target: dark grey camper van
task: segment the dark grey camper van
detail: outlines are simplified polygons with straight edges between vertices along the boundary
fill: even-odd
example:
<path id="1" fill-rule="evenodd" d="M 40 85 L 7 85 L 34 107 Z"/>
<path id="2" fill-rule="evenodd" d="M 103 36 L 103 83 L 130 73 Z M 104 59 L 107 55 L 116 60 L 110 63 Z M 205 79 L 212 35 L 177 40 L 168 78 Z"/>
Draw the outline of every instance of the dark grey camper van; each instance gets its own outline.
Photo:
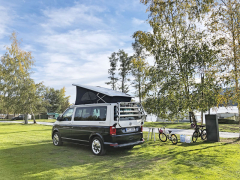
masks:
<path id="1" fill-rule="evenodd" d="M 131 149 L 136 145 L 142 144 L 144 141 L 142 131 L 142 127 L 145 117 L 146 117 L 143 109 L 140 103 L 131 102 L 132 97 L 124 93 L 100 87 L 78 85 L 72 84 L 76 86 L 77 92 L 76 103 L 64 111 L 63 116 L 59 116 L 52 129 L 52 134 L 53 144 L 57 146 L 62 145 L 63 141 L 85 144 L 90 145 L 93 154 L 98 155 L 103 155 L 106 151 L 106 149 L 113 148 L 120 148 Z"/>

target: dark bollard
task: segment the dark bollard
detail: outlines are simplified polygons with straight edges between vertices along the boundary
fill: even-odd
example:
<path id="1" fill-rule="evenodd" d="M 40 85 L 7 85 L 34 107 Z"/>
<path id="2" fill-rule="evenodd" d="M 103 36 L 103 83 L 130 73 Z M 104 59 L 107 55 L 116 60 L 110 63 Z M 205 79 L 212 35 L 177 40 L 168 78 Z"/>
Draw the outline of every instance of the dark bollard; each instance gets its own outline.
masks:
<path id="1" fill-rule="evenodd" d="M 219 142 L 220 141 L 219 138 L 219 132 L 218 119 L 216 115 L 205 115 L 206 126 L 207 134 L 207 141 L 215 142 Z"/>

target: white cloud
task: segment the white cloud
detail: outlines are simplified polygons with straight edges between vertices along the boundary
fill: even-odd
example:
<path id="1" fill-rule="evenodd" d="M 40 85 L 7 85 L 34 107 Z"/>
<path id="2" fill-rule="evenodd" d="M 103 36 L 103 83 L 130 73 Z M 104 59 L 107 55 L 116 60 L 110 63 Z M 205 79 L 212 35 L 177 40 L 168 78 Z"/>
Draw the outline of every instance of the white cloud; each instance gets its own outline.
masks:
<path id="1" fill-rule="evenodd" d="M 47 19 L 46 23 L 42 24 L 43 27 L 47 29 L 52 28 L 57 28 L 62 27 L 60 28 L 71 26 L 78 24 L 86 24 L 96 26 L 98 26 L 102 24 L 102 20 L 94 15 L 94 13 L 101 12 L 103 11 L 103 9 L 99 7 L 95 6 L 87 6 L 80 4 L 79 4 L 74 5 L 76 6 L 57 9 L 51 9 L 43 10 L 43 13 Z"/>
<path id="2" fill-rule="evenodd" d="M 82 51 L 83 52 L 91 52 L 102 49 L 107 49 L 111 46 L 116 46 L 122 41 L 119 38 L 106 32 L 104 32 L 100 30 L 96 31 L 92 31 L 82 30 L 76 29 L 65 33 L 50 35 L 45 35 L 39 38 L 38 42 L 42 43 L 47 49 L 51 51 L 55 51 L 63 53 L 72 53 L 80 55 Z"/>
<path id="3" fill-rule="evenodd" d="M 12 19 L 9 13 L 9 9 L 5 7 L 1 6 L 0 7 L 0 39 L 4 37 L 6 34 L 10 34 L 6 32 L 6 31 L 8 27 L 9 23 L 11 23 L 11 19 Z"/>
<path id="4" fill-rule="evenodd" d="M 133 24 L 138 26 L 144 24 L 145 22 L 145 20 L 138 19 L 136 18 L 132 18 L 132 22 Z"/>

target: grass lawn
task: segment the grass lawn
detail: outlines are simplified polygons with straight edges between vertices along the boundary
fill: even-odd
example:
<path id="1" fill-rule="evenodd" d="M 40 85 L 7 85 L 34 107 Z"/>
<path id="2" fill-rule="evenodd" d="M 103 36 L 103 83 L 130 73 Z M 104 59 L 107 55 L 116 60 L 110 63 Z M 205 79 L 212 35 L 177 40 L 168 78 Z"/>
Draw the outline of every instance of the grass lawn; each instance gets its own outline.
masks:
<path id="1" fill-rule="evenodd" d="M 52 123 L 56 121 L 56 119 L 35 119 L 37 123 L 38 122 L 52 122 Z M 0 122 L 3 121 L 17 121 L 22 122 L 25 120 L 15 120 L 5 119 L 1 119 Z M 33 122 L 33 120 L 28 120 L 29 122 Z"/>
<path id="2" fill-rule="evenodd" d="M 109 151 L 105 156 L 94 156 L 88 147 L 66 143 L 59 147 L 53 146 L 51 139 L 51 126 L 36 125 L 32 124 L 29 125 L 0 123 L 0 179 L 8 180 L 15 179 L 69 179 L 145 179 L 224 179 L 240 179 L 240 142 L 235 139 L 221 139 L 222 142 L 214 143 L 199 142 L 190 144 L 180 143 L 173 145 L 168 141 L 164 143 L 158 140 L 155 142 L 151 140 L 146 142 L 141 146 L 135 146 L 132 151 L 120 150 Z M 145 133 L 143 138 L 147 139 L 147 133 Z"/>
<path id="3" fill-rule="evenodd" d="M 177 129 L 191 129 L 191 127 L 190 123 L 170 123 L 154 122 L 144 122 L 144 127 L 155 127 L 159 128 L 165 126 L 168 128 Z M 222 132 L 232 132 L 239 133 L 239 124 L 219 124 L 219 131 Z"/>

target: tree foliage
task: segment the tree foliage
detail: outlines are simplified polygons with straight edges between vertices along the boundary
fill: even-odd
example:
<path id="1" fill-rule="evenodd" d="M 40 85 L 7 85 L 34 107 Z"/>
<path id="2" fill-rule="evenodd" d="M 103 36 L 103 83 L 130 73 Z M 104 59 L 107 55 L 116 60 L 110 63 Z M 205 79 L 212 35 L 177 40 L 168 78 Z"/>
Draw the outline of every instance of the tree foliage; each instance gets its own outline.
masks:
<path id="1" fill-rule="evenodd" d="M 238 113 L 240 113 L 240 92 L 239 88 L 240 66 L 240 2 L 237 0 L 220 0 L 216 1 L 216 5 L 214 9 L 212 9 L 210 20 L 207 24 L 209 29 L 213 35 L 214 44 L 217 48 L 221 50 L 221 56 L 219 64 L 221 65 L 222 69 L 222 74 L 221 78 L 223 81 L 225 87 L 227 87 L 223 94 L 219 96 L 219 103 L 222 103 L 226 105 L 230 102 L 234 102 L 238 104 Z M 239 130 L 239 138 L 240 136 L 240 128 Z M 239 129 L 240 127 L 240 120 L 239 122 Z"/>
<path id="2" fill-rule="evenodd" d="M 203 84 L 200 86 L 195 80 L 200 68 L 204 63 L 208 64 L 208 68 L 212 68 L 213 59 L 215 59 L 215 55 L 209 60 L 204 51 L 213 52 L 210 46 L 204 44 L 201 40 L 204 37 L 202 31 L 197 31 L 196 24 L 196 20 L 201 20 L 201 14 L 208 11 L 212 1 L 202 1 L 164 0 L 142 0 L 144 4 L 148 5 L 149 17 L 148 21 L 154 32 L 146 32 L 138 31 L 134 33 L 134 37 L 149 53 L 155 57 L 155 65 L 149 70 L 150 82 L 147 88 L 149 94 L 148 105 L 151 101 L 154 103 L 157 114 L 162 118 L 175 119 L 183 118 L 183 115 L 196 109 L 200 109 L 199 102 L 202 97 L 198 96 L 202 93 L 203 89 L 209 89 L 206 87 L 209 83 L 216 85 L 214 78 L 207 77 L 208 83 Z M 213 72 L 208 69 L 208 74 L 214 74 Z M 202 103 L 201 108 L 205 107 Z M 214 94 L 217 92 L 213 91 L 211 92 Z"/>
<path id="3" fill-rule="evenodd" d="M 126 83 L 131 80 L 127 78 L 130 73 L 130 67 L 131 57 L 129 57 L 127 53 L 123 50 L 119 50 L 118 55 L 118 60 L 120 64 L 120 66 L 118 70 L 119 70 L 119 74 L 120 78 L 119 79 L 121 83 L 120 87 L 119 88 L 122 92 L 127 93 L 128 93 L 129 89 L 129 85 Z"/>
<path id="4" fill-rule="evenodd" d="M 30 52 L 26 52 L 20 48 L 20 43 L 17 39 L 16 33 L 12 33 L 11 40 L 12 41 L 11 46 L 6 48 L 7 52 L 1 57 L 0 68 L 0 100 L 1 104 L 0 107 L 2 113 L 18 113 L 25 114 L 25 123 L 28 124 L 27 114 L 32 114 L 34 119 L 34 113 L 38 113 L 47 112 L 47 107 L 55 107 L 57 104 L 57 108 L 54 108 L 59 112 L 63 112 L 69 105 L 69 97 L 65 97 L 65 87 L 60 90 L 52 90 L 56 96 L 57 101 L 46 101 L 52 98 L 48 93 L 50 90 L 45 87 L 42 83 L 35 83 L 33 79 L 32 80 L 30 76 L 31 72 L 30 70 L 34 63 L 33 57 Z"/>
<path id="5" fill-rule="evenodd" d="M 113 52 L 109 58 L 110 66 L 110 70 L 109 68 L 108 72 L 110 76 L 108 77 L 110 80 L 110 81 L 105 83 L 108 85 L 111 85 L 111 88 L 114 90 L 118 89 L 117 88 L 117 83 L 118 79 L 116 75 L 117 67 L 117 61 L 118 61 L 117 57 L 117 53 L 115 52 Z"/>
<path id="6" fill-rule="evenodd" d="M 135 93 L 138 98 L 139 96 L 139 101 L 141 104 L 143 98 L 145 97 L 145 92 L 144 94 L 145 88 L 145 84 L 147 80 L 149 66 L 145 58 L 146 56 L 144 52 L 144 49 L 138 41 L 135 41 L 132 45 L 135 52 L 131 60 L 131 73 L 134 78 L 132 82 L 133 87 L 136 89 Z"/>
<path id="7" fill-rule="evenodd" d="M 119 79 L 120 83 L 120 84 L 118 88 L 119 89 L 123 92 L 126 93 L 129 91 L 129 86 L 127 82 L 131 80 L 127 78 L 130 73 L 130 69 L 131 57 L 129 57 L 127 53 L 123 50 L 119 50 L 118 52 L 113 52 L 109 58 L 110 64 L 110 68 L 107 72 L 111 75 L 107 78 L 111 78 L 109 82 L 106 82 L 106 84 L 110 84 L 113 90 L 116 90 L 117 82 Z M 117 70 L 119 77 L 117 77 L 115 76 L 116 72 L 116 70 Z M 117 68 L 118 66 L 118 62 L 119 64 L 119 68 Z"/>
<path id="8" fill-rule="evenodd" d="M 29 101 L 30 94 L 25 90 L 29 89 L 34 88 L 35 85 L 32 79 L 30 79 L 30 71 L 31 67 L 34 63 L 33 57 L 30 52 L 23 51 L 20 47 L 20 43 L 17 39 L 17 35 L 14 31 L 10 39 L 12 42 L 11 47 L 6 48 L 7 52 L 1 57 L 0 71 L 1 69 L 0 90 L 2 93 L 3 103 L 3 107 L 7 113 L 11 112 L 18 113 L 22 112 L 26 113 L 30 113 L 30 106 L 28 106 L 27 101 Z"/>
<path id="9" fill-rule="evenodd" d="M 47 88 L 47 89 L 44 95 L 44 100 L 46 103 L 45 109 L 46 108 L 48 113 L 63 113 L 64 110 L 70 106 L 69 100 L 70 96 L 65 97 L 65 87 L 63 87 L 63 88 L 59 90 L 55 90 L 54 88 Z"/>

